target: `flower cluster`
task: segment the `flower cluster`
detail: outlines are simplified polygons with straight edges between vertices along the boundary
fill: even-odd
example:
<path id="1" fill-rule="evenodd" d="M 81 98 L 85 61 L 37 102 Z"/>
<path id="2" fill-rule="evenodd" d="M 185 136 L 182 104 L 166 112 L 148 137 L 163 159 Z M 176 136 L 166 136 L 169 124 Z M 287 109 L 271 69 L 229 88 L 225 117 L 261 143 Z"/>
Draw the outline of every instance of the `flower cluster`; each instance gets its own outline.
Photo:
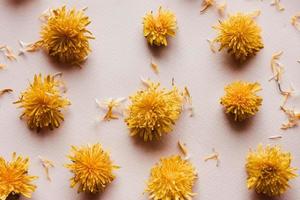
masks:
<path id="1" fill-rule="evenodd" d="M 62 84 L 61 81 L 55 79 L 55 76 L 48 75 L 44 77 L 40 74 L 34 76 L 34 81 L 30 85 L 25 91 L 21 93 L 20 99 L 15 103 L 20 105 L 21 108 L 24 108 L 23 114 L 20 116 L 27 119 L 27 123 L 30 128 L 39 130 L 43 128 L 47 128 L 51 129 L 59 127 L 62 120 L 64 120 L 64 116 L 60 110 L 71 104 L 68 100 L 62 97 L 59 88 Z"/>
<path id="2" fill-rule="evenodd" d="M 225 90 L 226 94 L 221 98 L 220 102 L 225 108 L 227 113 L 234 115 L 234 119 L 240 121 L 245 119 L 253 115 L 255 115 L 262 103 L 262 98 L 255 93 L 261 90 L 261 88 L 260 84 L 256 83 L 250 83 L 241 81 L 237 81 L 230 84 L 225 87 Z"/>
<path id="3" fill-rule="evenodd" d="M 277 196 L 284 193 L 289 187 L 288 181 L 297 176 L 295 172 L 296 168 L 291 167 L 291 153 L 283 152 L 280 147 L 276 146 L 272 147 L 268 145 L 265 148 L 261 145 L 259 145 L 257 151 L 250 151 L 247 157 L 246 170 L 248 175 L 247 184 L 248 189 L 254 189 L 257 193 L 261 193 L 270 196 Z"/>
<path id="4" fill-rule="evenodd" d="M 235 15 L 231 15 L 228 19 L 224 21 L 220 21 L 220 24 L 214 27 L 216 29 L 219 31 L 217 38 L 214 40 L 220 44 L 220 50 L 226 48 L 228 52 L 232 54 L 238 60 L 242 61 L 249 57 L 255 55 L 258 51 L 264 47 L 261 36 L 261 29 L 256 23 L 250 15 L 239 13 Z"/>
<path id="5" fill-rule="evenodd" d="M 46 49 L 50 56 L 52 56 L 57 59 L 61 62 L 74 64 L 78 64 L 86 59 L 91 50 L 90 49 L 89 40 L 94 38 L 91 33 L 86 27 L 90 24 L 90 20 L 85 14 L 83 10 L 75 10 L 77 9 L 67 10 L 65 6 L 52 10 L 47 18 L 46 22 L 43 26 L 41 32 L 41 39 L 34 45 Z"/>
<path id="6" fill-rule="evenodd" d="M 71 179 L 71 187 L 73 187 L 79 183 L 78 192 L 96 193 L 102 191 L 110 183 L 114 180 L 115 176 L 113 173 L 114 168 L 115 169 L 119 167 L 112 164 L 109 153 L 108 153 L 103 150 L 101 145 L 98 142 L 97 144 L 85 146 L 79 148 L 79 147 L 72 146 L 72 154 L 68 156 L 73 163 L 65 165 L 75 175 Z"/>
<path id="7" fill-rule="evenodd" d="M 161 45 L 166 46 L 167 46 L 167 37 L 170 36 L 175 36 L 175 34 L 177 27 L 176 17 L 171 11 L 165 10 L 161 7 L 158 9 L 158 13 L 157 16 L 154 16 L 152 11 L 145 16 L 143 22 L 144 27 L 143 32 L 144 30 L 144 35 L 149 43 L 152 45 L 161 46 Z"/>
<path id="8" fill-rule="evenodd" d="M 162 135 L 167 134 L 172 131 L 174 125 L 176 121 L 179 117 L 182 111 L 183 97 L 179 92 L 177 87 L 173 85 L 173 89 L 169 90 L 164 88 L 160 89 L 160 84 L 151 82 L 148 88 L 144 90 L 138 91 L 137 93 L 130 97 L 131 103 L 128 108 L 128 112 L 127 116 L 125 120 L 130 130 L 130 135 L 133 136 L 138 135 L 146 141 L 154 138 L 159 139 Z"/>
<path id="9" fill-rule="evenodd" d="M 16 153 L 13 153 L 11 162 L 6 162 L 4 158 L 0 157 L 0 199 L 6 200 L 9 196 L 22 195 L 28 198 L 31 198 L 32 193 L 35 191 L 36 187 L 32 182 L 33 180 L 37 179 L 37 177 L 28 175 L 29 158 L 24 159 L 20 156 L 17 156 Z"/>
<path id="10" fill-rule="evenodd" d="M 189 200 L 196 194 L 192 192 L 192 188 L 197 177 L 196 171 L 192 164 L 188 161 L 183 159 L 179 156 L 173 156 L 166 158 L 162 158 L 158 164 L 152 168 L 151 173 L 146 190 L 149 194 L 151 199 L 156 200 L 169 200 L 173 199 L 184 200 Z"/>

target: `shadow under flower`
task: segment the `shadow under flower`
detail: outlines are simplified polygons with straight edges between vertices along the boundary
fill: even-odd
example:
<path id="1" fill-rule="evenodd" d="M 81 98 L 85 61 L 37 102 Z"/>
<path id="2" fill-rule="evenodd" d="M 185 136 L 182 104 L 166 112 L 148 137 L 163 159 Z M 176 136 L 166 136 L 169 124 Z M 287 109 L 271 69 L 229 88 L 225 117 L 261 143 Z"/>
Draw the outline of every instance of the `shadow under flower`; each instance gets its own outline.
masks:
<path id="1" fill-rule="evenodd" d="M 243 61 L 237 60 L 234 57 L 234 56 L 224 51 L 222 52 L 220 52 L 221 60 L 222 65 L 223 65 L 228 68 L 234 71 L 242 70 L 244 68 L 251 65 L 251 64 L 254 60 L 253 58 L 256 56 L 252 56 Z"/>
<path id="2" fill-rule="evenodd" d="M 251 200 L 283 200 L 285 199 L 284 196 L 274 197 L 270 197 L 266 195 L 262 194 L 257 194 L 257 193 L 253 191 L 251 195 Z"/>
<path id="3" fill-rule="evenodd" d="M 27 4 L 31 3 L 32 4 L 36 2 L 36 0 L 7 0 L 8 5 L 11 5 L 13 7 L 19 7 L 25 5 L 23 4 Z"/>
<path id="4" fill-rule="evenodd" d="M 171 40 L 175 38 L 170 38 L 170 40 L 168 41 L 168 45 L 166 46 L 156 46 L 154 45 L 152 46 L 145 40 L 147 47 L 153 57 L 158 59 L 159 58 L 164 58 L 168 55 L 165 55 L 169 52 L 173 45 L 171 44 L 174 42 L 170 41 Z"/>
<path id="5" fill-rule="evenodd" d="M 226 111 L 222 110 L 224 116 L 227 120 L 227 121 L 231 128 L 237 132 L 239 132 L 244 131 L 248 129 L 252 126 L 255 116 L 253 116 L 242 121 L 236 121 L 234 120 L 234 116 L 230 114 L 225 113 L 225 112 Z"/>
<path id="6" fill-rule="evenodd" d="M 138 136 L 131 137 L 131 141 L 133 142 L 134 146 L 138 146 L 139 148 L 143 148 L 146 152 L 161 151 L 167 147 L 169 142 L 169 138 L 167 137 L 173 137 L 169 135 L 173 133 L 169 133 L 168 135 L 164 135 L 160 140 L 154 139 L 150 141 L 144 141 L 142 137 Z"/>

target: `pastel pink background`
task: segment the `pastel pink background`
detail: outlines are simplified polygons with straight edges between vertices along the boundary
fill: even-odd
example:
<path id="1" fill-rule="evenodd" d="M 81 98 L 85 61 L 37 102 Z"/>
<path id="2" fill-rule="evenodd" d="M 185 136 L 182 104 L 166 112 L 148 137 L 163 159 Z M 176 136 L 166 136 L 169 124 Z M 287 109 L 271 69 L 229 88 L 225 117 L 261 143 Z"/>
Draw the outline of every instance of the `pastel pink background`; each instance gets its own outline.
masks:
<path id="1" fill-rule="evenodd" d="M 205 14 L 199 15 L 201 0 L 112 0 L 106 1 L 84 0 L 80 1 L 72 0 L 67 1 L 55 0 L 0 0 L 0 43 L 9 45 L 15 50 L 19 49 L 18 40 L 32 42 L 38 40 L 41 23 L 38 18 L 41 13 L 48 8 L 54 8 L 65 4 L 71 7 L 82 8 L 88 6 L 87 14 L 92 22 L 89 28 L 94 34 L 97 40 L 91 41 L 92 52 L 82 69 L 63 66 L 50 60 L 47 55 L 41 52 L 27 54 L 23 57 L 19 57 L 17 62 L 7 62 L 4 57 L 0 58 L 2 63 L 6 63 L 8 67 L 0 72 L 0 88 L 13 88 L 15 92 L 0 97 L 0 154 L 9 160 L 13 151 L 31 158 L 30 173 L 40 177 L 36 182 L 38 188 L 33 195 L 33 200 L 83 200 L 87 199 L 120 200 L 146 200 L 148 196 L 143 193 L 150 169 L 161 157 L 179 153 L 177 145 L 178 140 L 185 142 L 192 156 L 191 160 L 199 171 L 199 177 L 193 191 L 198 193 L 194 200 L 213 200 L 217 199 L 246 200 L 263 199 L 246 189 L 245 158 L 249 148 L 255 148 L 259 143 L 281 144 L 283 148 L 294 155 L 292 166 L 300 167 L 299 127 L 285 131 L 280 130 L 281 123 L 287 119 L 279 110 L 281 98 L 274 83 L 267 80 L 271 77 L 270 60 L 272 53 L 280 50 L 284 51 L 281 61 L 285 66 L 284 85 L 288 86 L 291 81 L 296 89 L 300 87 L 300 64 L 296 62 L 300 57 L 300 32 L 290 25 L 290 17 L 300 10 L 299 0 L 281 1 L 287 10 L 280 12 L 270 5 L 270 0 L 227 0 L 230 14 L 238 11 L 249 12 L 259 9 L 263 12 L 256 20 L 262 28 L 265 47 L 257 56 L 240 66 L 224 53 L 213 54 L 210 50 L 206 39 L 214 38 L 217 33 L 210 27 L 216 24 L 219 18 L 216 8 L 210 8 Z M 97 122 L 96 118 L 104 115 L 95 105 L 94 98 L 103 99 L 110 97 L 125 97 L 132 94 L 141 87 L 140 76 L 161 81 L 163 85 L 170 86 L 172 76 L 180 87 L 187 85 L 191 92 L 194 101 L 195 117 L 189 118 L 187 111 L 183 113 L 172 134 L 166 137 L 160 142 L 146 143 L 128 136 L 128 131 L 123 119 L 107 122 Z M 28 129 L 24 121 L 18 119 L 21 112 L 12 102 L 18 99 L 19 93 L 25 89 L 36 73 L 56 73 L 61 71 L 68 88 L 67 96 L 73 103 L 65 113 L 65 120 L 59 129 L 39 134 Z M 102 194 L 93 196 L 78 193 L 69 187 L 70 172 L 62 166 L 68 162 L 67 156 L 71 145 L 83 145 L 100 141 L 106 150 L 110 150 L 112 158 L 121 168 L 116 172 L 117 178 Z M 263 87 L 261 95 L 264 99 L 260 112 L 253 118 L 243 123 L 238 124 L 226 117 L 218 101 L 223 94 L 223 86 L 235 80 L 258 81 Z M 168 47 L 154 51 L 149 48 L 142 35 L 142 17 L 148 11 L 157 9 L 160 5 L 173 10 L 178 18 L 178 30 L 176 38 L 171 39 Z M 38 158 L 39 154 L 54 161 L 57 166 L 49 171 L 53 182 L 46 181 L 44 170 Z M 292 188 L 281 199 L 300 200 L 300 178 L 290 181 Z M 214 161 L 204 162 L 203 158 L 210 153 L 213 147 L 219 152 L 221 161 L 220 166 L 216 167 Z M 157 77 L 149 66 L 151 58 L 158 64 L 161 72 Z M 294 97 L 290 104 L 300 109 L 300 97 Z M 282 134 L 284 138 L 274 141 L 267 137 Z"/>

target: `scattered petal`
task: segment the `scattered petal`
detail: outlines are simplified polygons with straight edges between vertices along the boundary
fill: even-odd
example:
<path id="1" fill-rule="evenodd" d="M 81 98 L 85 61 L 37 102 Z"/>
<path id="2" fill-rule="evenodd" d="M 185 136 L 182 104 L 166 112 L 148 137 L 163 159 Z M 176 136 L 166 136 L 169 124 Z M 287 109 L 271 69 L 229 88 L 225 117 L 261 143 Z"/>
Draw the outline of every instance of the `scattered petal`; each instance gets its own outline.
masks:
<path id="1" fill-rule="evenodd" d="M 273 75 L 273 77 L 268 81 L 275 80 L 276 82 L 280 82 L 281 80 L 282 75 L 284 71 L 284 69 L 282 65 L 282 64 L 279 63 L 279 60 L 283 53 L 283 51 L 279 51 L 277 52 L 272 55 L 271 62 L 271 67 Z"/>
<path id="2" fill-rule="evenodd" d="M 190 155 L 189 156 L 188 150 L 186 146 L 186 144 L 185 144 L 180 141 L 178 141 L 178 146 L 181 152 L 182 152 L 185 157 L 185 159 L 189 159 Z"/>
<path id="3" fill-rule="evenodd" d="M 273 0 L 273 3 L 272 1 L 271 6 L 275 6 L 278 11 L 284 11 L 285 9 L 280 2 L 280 0 Z"/>
<path id="4" fill-rule="evenodd" d="M 193 117 L 194 115 L 194 109 L 192 101 L 192 98 L 188 89 L 187 86 L 185 86 L 183 92 L 183 96 L 186 103 L 185 105 L 186 109 L 190 112 L 190 117 Z"/>
<path id="5" fill-rule="evenodd" d="M 217 49 L 216 51 L 215 42 L 215 40 L 213 40 L 207 39 L 208 44 L 209 42 L 210 50 L 214 53 L 216 53 Z"/>
<path id="6" fill-rule="evenodd" d="M 255 18 L 261 15 L 261 11 L 259 10 L 255 10 L 257 11 L 253 11 L 253 12 L 249 14 L 252 18 Z"/>
<path id="7" fill-rule="evenodd" d="M 300 13 L 295 14 L 297 15 L 292 16 L 291 20 L 291 24 L 297 29 L 300 30 Z"/>
<path id="8" fill-rule="evenodd" d="M 151 67 L 156 74 L 159 74 L 159 68 L 157 64 L 155 64 L 152 60 L 151 62 Z"/>
<path id="9" fill-rule="evenodd" d="M 100 108 L 107 109 L 107 111 L 103 118 L 104 121 L 109 121 L 113 119 L 117 119 L 119 118 L 118 115 L 114 114 L 113 110 L 119 108 L 122 102 L 126 101 L 126 98 L 119 98 L 115 99 L 111 98 L 108 99 L 107 99 L 102 102 L 96 99 L 96 103 Z"/>
<path id="10" fill-rule="evenodd" d="M 221 3 L 218 3 L 217 5 L 217 9 L 220 16 L 224 16 L 225 14 L 226 9 L 227 7 L 227 3 L 225 2 Z"/>
<path id="11" fill-rule="evenodd" d="M 19 44 L 21 48 L 19 50 L 19 54 L 17 55 L 21 56 L 19 55 L 23 55 L 27 52 L 33 52 L 38 50 L 39 48 L 34 44 L 36 43 L 26 43 L 20 40 L 19 39 Z"/>
<path id="12" fill-rule="evenodd" d="M 276 135 L 268 137 L 268 139 L 281 139 L 282 137 L 282 135 Z"/>
<path id="13" fill-rule="evenodd" d="M 215 151 L 214 147 L 212 150 L 213 152 L 205 157 L 204 160 L 206 162 L 209 160 L 216 160 L 216 165 L 218 168 L 220 160 L 219 159 L 219 153 Z"/>
<path id="14" fill-rule="evenodd" d="M 47 180 L 51 181 L 51 178 L 49 174 L 49 170 L 50 168 L 54 168 L 54 164 L 53 161 L 47 159 L 40 156 L 37 157 L 40 159 L 40 160 L 45 171 Z"/>
<path id="15" fill-rule="evenodd" d="M 293 127 L 298 126 L 298 122 L 300 119 L 300 113 L 295 111 L 296 110 L 290 109 L 286 109 L 288 108 L 281 107 L 281 110 L 286 114 L 288 118 L 288 122 L 287 122 L 283 124 L 282 125 L 281 129 L 285 130 Z"/>
<path id="16" fill-rule="evenodd" d="M 49 8 L 46 9 L 46 10 L 42 12 L 42 13 L 39 17 L 40 20 L 44 22 L 48 20 L 51 14 L 52 10 Z"/>
<path id="17" fill-rule="evenodd" d="M 214 5 L 215 1 L 213 0 L 203 0 L 202 3 L 202 7 L 200 11 L 202 13 L 210 7 Z"/>
<path id="18" fill-rule="evenodd" d="M 14 92 L 12 91 L 14 90 L 7 88 L 5 89 L 0 90 L 0 96 L 6 93 Z"/>

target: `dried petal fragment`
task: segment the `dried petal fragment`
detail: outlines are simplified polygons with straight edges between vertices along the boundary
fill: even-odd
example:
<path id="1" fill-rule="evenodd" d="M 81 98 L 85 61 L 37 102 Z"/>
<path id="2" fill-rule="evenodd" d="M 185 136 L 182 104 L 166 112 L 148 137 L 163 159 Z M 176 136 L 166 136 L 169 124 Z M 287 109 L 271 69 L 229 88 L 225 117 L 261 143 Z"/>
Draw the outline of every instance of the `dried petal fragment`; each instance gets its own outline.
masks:
<path id="1" fill-rule="evenodd" d="M 187 86 L 185 86 L 183 92 L 182 97 L 183 95 L 185 102 L 188 104 L 186 105 L 185 106 L 185 107 L 189 112 L 190 117 L 193 117 L 194 115 L 194 109 L 193 105 L 192 98 L 188 89 Z"/>
<path id="2" fill-rule="evenodd" d="M 214 5 L 215 1 L 216 0 L 203 0 L 202 3 L 202 7 L 200 11 L 202 13 L 210 7 Z"/>
<path id="3" fill-rule="evenodd" d="M 282 137 L 282 135 L 275 135 L 268 137 L 268 139 L 281 139 Z"/>
<path id="4" fill-rule="evenodd" d="M 270 4 L 273 6 L 275 6 L 278 11 L 284 11 L 285 9 L 280 2 L 280 0 L 272 0 L 274 1 Z"/>
<path id="5" fill-rule="evenodd" d="M 291 20 L 291 24 L 296 28 L 299 30 L 300 30 L 300 21 L 299 23 L 300 19 L 300 13 L 295 14 L 297 15 L 292 16 Z"/>
<path id="6" fill-rule="evenodd" d="M 4 52 L 5 57 L 9 60 L 12 61 L 18 60 L 17 59 L 17 58 L 13 51 L 9 46 L 5 45 L 1 45 L 0 48 L 1 51 Z"/>
<path id="7" fill-rule="evenodd" d="M 282 125 L 281 129 L 285 129 L 284 130 L 294 127 L 298 125 L 298 121 L 300 120 L 300 113 L 293 110 L 294 109 L 289 109 L 282 107 L 281 106 L 281 110 L 286 114 L 288 118 L 288 122 L 287 122 L 283 124 Z"/>
<path id="8" fill-rule="evenodd" d="M 214 53 L 218 52 L 217 51 L 215 45 L 215 40 L 213 40 L 207 39 L 207 41 L 209 44 L 210 50 Z"/>
<path id="9" fill-rule="evenodd" d="M 19 39 L 19 44 L 21 48 L 19 50 L 19 54 L 17 55 L 21 56 L 19 55 L 23 55 L 27 52 L 33 52 L 38 50 L 38 48 L 36 44 L 34 43 L 26 43 L 20 40 Z"/>
<path id="10" fill-rule="evenodd" d="M 151 62 L 151 67 L 156 74 L 159 74 L 159 68 L 157 64 L 155 64 L 152 60 Z"/>
<path id="11" fill-rule="evenodd" d="M 4 89 L 0 90 L 0 96 L 6 93 L 14 92 L 13 91 L 13 90 L 8 88 L 6 89 Z"/>
<path id="12" fill-rule="evenodd" d="M 206 162 L 209 160 L 216 160 L 216 166 L 218 167 L 220 162 L 219 155 L 219 153 L 215 151 L 214 147 L 212 150 L 214 152 L 210 154 L 205 157 L 204 160 Z"/>
<path id="13" fill-rule="evenodd" d="M 255 18 L 261 15 L 261 11 L 259 10 L 255 10 L 257 11 L 253 11 L 253 12 L 249 14 L 252 18 Z"/>
<path id="14" fill-rule="evenodd" d="M 189 156 L 188 150 L 186 146 L 186 144 L 185 144 L 180 141 L 178 141 L 178 146 L 181 152 L 182 152 L 185 157 L 185 159 L 189 159 L 190 155 Z"/>
<path id="15" fill-rule="evenodd" d="M 50 160 L 42 157 L 40 155 L 39 158 L 45 171 L 47 180 L 51 181 L 51 178 L 49 174 L 49 169 L 54 167 L 54 165 L 53 161 Z"/>
<path id="16" fill-rule="evenodd" d="M 228 3 L 225 2 L 217 4 L 217 8 L 219 15 L 224 16 L 225 15 L 226 7 L 227 9 L 227 4 Z"/>
<path id="17" fill-rule="evenodd" d="M 282 65 L 282 64 L 279 63 L 279 60 L 283 53 L 283 51 L 278 51 L 280 52 L 277 52 L 272 55 L 271 62 L 271 67 L 273 75 L 273 77 L 268 81 L 275 80 L 276 82 L 280 82 L 281 80 L 282 75 L 284 71 L 284 69 Z"/>
<path id="18" fill-rule="evenodd" d="M 95 100 L 97 105 L 101 108 L 106 109 L 107 111 L 102 120 L 109 121 L 113 119 L 117 119 L 119 118 L 118 115 L 114 114 L 114 109 L 116 109 L 120 107 L 122 103 L 127 99 L 125 98 L 118 98 L 116 99 L 111 98 L 107 99 L 102 102 L 101 102 L 98 100 L 97 99 Z"/>

